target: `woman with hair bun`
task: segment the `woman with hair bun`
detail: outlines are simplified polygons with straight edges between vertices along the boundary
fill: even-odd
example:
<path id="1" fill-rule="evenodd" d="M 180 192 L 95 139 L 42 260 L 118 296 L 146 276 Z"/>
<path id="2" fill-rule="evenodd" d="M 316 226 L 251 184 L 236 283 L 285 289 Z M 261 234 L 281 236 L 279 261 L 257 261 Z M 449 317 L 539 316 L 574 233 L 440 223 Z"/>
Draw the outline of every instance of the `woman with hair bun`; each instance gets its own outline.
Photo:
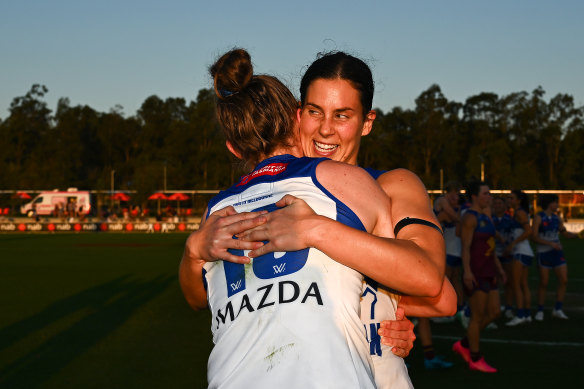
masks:
<path id="1" fill-rule="evenodd" d="M 296 100 L 286 87 L 274 77 L 254 74 L 249 53 L 238 48 L 225 54 L 210 68 L 217 97 L 217 117 L 225 133 L 229 151 L 256 167 L 234 185 L 211 200 L 200 233 L 191 235 L 180 266 L 179 277 L 187 301 L 194 308 L 211 308 L 214 346 L 208 365 L 209 388 L 245 387 L 270 388 L 283 383 L 288 387 L 338 387 L 375 388 L 364 328 L 359 316 L 363 274 L 373 277 L 384 284 L 411 288 L 411 280 L 397 280 L 393 272 L 407 269 L 418 276 L 420 294 L 438 295 L 442 284 L 441 274 L 420 256 L 403 259 L 403 249 L 392 239 L 375 237 L 391 235 L 390 201 L 368 173 L 358 167 L 329 160 L 304 158 L 297 141 Z M 252 211 L 241 218 L 239 227 L 265 221 L 266 214 L 254 220 L 250 218 L 288 204 L 285 210 L 302 210 L 303 229 L 294 232 L 304 241 L 318 240 L 331 223 L 342 223 L 341 233 L 323 250 L 299 247 L 290 251 L 260 255 L 250 260 L 243 251 L 261 247 L 261 243 L 241 241 L 221 259 L 209 251 L 218 246 L 206 243 L 216 230 L 208 231 L 203 226 L 211 220 L 218 229 L 230 223 L 226 217 L 237 212 Z M 376 247 L 386 246 L 385 253 L 375 253 L 366 260 L 346 252 L 344 242 L 351 241 L 353 249 L 368 251 L 372 240 L 377 240 Z"/>
<path id="2" fill-rule="evenodd" d="M 245 250 L 257 250 L 246 255 L 257 257 L 284 247 L 278 251 L 299 250 L 314 246 L 336 260 L 375 279 L 387 287 L 417 296 L 437 296 L 431 299 L 403 297 L 399 304 L 421 316 L 450 315 L 454 313 L 456 297 L 451 285 L 444 278 L 444 247 L 440 229 L 436 226 L 423 185 L 407 171 L 398 171 L 386 173 L 370 170 L 371 176 L 401 181 L 401 188 L 408 193 L 409 204 L 391 213 L 385 208 L 386 216 L 397 217 L 404 214 L 412 217 L 393 219 L 388 230 L 373 232 L 383 237 L 377 237 L 348 227 L 331 218 L 316 217 L 303 200 L 292 196 L 287 196 L 275 205 L 287 207 L 260 217 L 252 213 L 237 213 L 234 208 L 228 207 L 211 214 L 202 228 L 189 237 L 181 265 L 181 285 L 188 302 L 196 308 L 205 304 L 206 300 L 197 298 L 189 278 L 197 275 L 194 258 L 203 258 L 207 261 L 225 260 L 235 263 L 246 263 L 249 259 L 243 256 Z M 331 156 L 354 165 L 361 131 L 359 126 L 369 129 L 372 122 L 369 112 L 373 90 L 370 70 L 361 61 L 340 53 L 331 57 L 325 56 L 324 69 L 332 62 L 343 62 L 348 72 L 343 73 L 341 79 L 350 88 L 340 92 L 348 92 L 351 99 L 358 98 L 336 115 L 341 120 L 354 111 L 347 123 L 347 141 L 354 146 L 333 149 L 347 150 L 343 157 Z M 219 97 L 218 116 L 222 124 L 232 123 L 235 134 L 242 134 L 239 123 L 255 121 L 244 118 L 233 120 L 222 119 L 222 105 L 240 109 L 244 103 L 240 88 L 214 75 L 216 91 Z M 343 174 L 334 176 L 331 185 L 339 191 L 346 182 L 358 199 L 353 207 L 360 208 L 359 202 L 367 201 L 372 204 L 376 201 L 357 183 Z M 403 361 L 399 358 L 401 366 L 395 366 L 386 373 L 376 371 L 376 377 L 388 377 L 396 387 L 411 387 Z M 383 348 L 375 331 L 379 326 L 380 316 L 372 317 L 366 320 L 377 327 L 368 332 L 369 343 L 367 353 L 381 355 Z M 357 87 L 366 87 L 351 79 L 345 81 L 342 77 L 355 77 L 355 71 L 370 79 L 370 93 L 361 93 Z M 384 301 L 385 292 L 376 295 L 378 284 L 368 283 L 362 293 L 367 303 L 370 296 Z M 387 301 L 389 314 L 396 315 L 397 298 L 392 297 Z M 231 237 L 255 226 L 264 225 L 272 228 L 255 230 L 239 235 L 243 239 L 235 240 Z M 235 154 L 244 155 L 242 150 L 236 150 L 232 142 L 240 142 L 228 134 L 228 146 Z M 379 333 L 402 339 L 385 324 Z M 302 143 L 304 154 L 311 155 L 302 137 L 286 144 Z M 268 235 L 257 240 L 270 241 L 265 245 L 252 241 L 259 235 Z M 314 75 L 321 79 L 321 71 L 311 66 Z M 278 220 L 284 220 L 284 230 L 277 228 Z M 410 344 L 406 352 L 411 348 L 411 338 L 402 341 Z M 417 232 L 423 234 L 424 239 L 415 238 Z M 332 161 L 319 163 L 319 169 Z M 311 100 L 304 108 L 313 108 Z M 376 208 L 387 203 L 386 197 Z M 382 262 L 386 266 L 370 267 Z M 268 139 L 259 133 L 258 139 Z M 399 232 L 401 239 L 393 239 Z M 382 353 L 388 356 L 389 348 Z M 312 80 L 304 86 L 312 86 Z M 393 192 L 394 199 L 400 196 Z M 417 192 L 423 195 L 419 200 Z M 405 374 L 397 376 L 400 370 Z"/>

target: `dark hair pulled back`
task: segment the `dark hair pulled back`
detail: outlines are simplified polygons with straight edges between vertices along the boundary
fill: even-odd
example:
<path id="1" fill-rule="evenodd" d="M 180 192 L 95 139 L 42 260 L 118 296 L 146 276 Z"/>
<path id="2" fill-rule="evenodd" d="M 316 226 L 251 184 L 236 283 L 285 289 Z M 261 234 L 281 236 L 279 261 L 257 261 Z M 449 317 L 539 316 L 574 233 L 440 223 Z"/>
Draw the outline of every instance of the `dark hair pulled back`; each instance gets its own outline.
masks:
<path id="1" fill-rule="evenodd" d="M 559 196 L 556 194 L 541 194 L 539 197 L 539 203 L 543 210 L 545 211 L 551 203 L 560 201 L 559 200 Z"/>
<path id="2" fill-rule="evenodd" d="M 476 180 L 472 180 L 474 181 L 469 182 L 466 189 L 466 196 L 468 200 L 472 201 L 472 196 L 478 196 L 480 192 L 480 188 L 483 186 L 487 186 L 486 182 Z"/>
<path id="3" fill-rule="evenodd" d="M 519 201 L 519 206 L 527 212 L 529 212 L 529 199 L 527 194 L 521 190 L 517 189 L 515 189 L 510 192 L 512 193 L 516 196 Z"/>
<path id="4" fill-rule="evenodd" d="M 339 51 L 318 54 L 318 58 L 309 66 L 301 80 L 300 91 L 301 103 L 303 107 L 306 101 L 307 90 L 311 83 L 318 79 L 325 79 L 329 80 L 340 79 L 350 82 L 355 89 L 359 92 L 364 116 L 371 110 L 374 91 L 374 84 L 371 70 L 367 64 L 360 59 L 346 53 Z"/>
<path id="5" fill-rule="evenodd" d="M 256 163 L 268 156 L 279 146 L 291 146 L 297 102 L 293 95 L 285 85 L 276 78 L 268 75 L 254 75 L 250 54 L 245 49 L 233 49 L 220 57 L 209 69 L 214 81 L 214 87 L 217 98 L 216 110 L 217 118 L 224 131 L 226 138 L 246 162 Z"/>

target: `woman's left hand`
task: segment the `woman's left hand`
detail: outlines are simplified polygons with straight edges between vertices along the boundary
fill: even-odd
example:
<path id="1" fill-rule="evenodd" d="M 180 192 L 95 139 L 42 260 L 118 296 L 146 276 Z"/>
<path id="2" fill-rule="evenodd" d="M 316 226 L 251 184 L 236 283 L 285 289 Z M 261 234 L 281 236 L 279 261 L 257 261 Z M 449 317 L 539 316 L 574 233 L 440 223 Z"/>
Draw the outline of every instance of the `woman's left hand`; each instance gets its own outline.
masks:
<path id="1" fill-rule="evenodd" d="M 408 356 L 413 347 L 413 343 L 416 337 L 413 331 L 414 327 L 413 323 L 405 317 L 403 308 L 398 307 L 396 311 L 396 320 L 386 320 L 381 322 L 378 333 L 381 337 L 381 343 L 388 346 L 392 346 L 392 352 L 397 356 L 404 358 Z"/>

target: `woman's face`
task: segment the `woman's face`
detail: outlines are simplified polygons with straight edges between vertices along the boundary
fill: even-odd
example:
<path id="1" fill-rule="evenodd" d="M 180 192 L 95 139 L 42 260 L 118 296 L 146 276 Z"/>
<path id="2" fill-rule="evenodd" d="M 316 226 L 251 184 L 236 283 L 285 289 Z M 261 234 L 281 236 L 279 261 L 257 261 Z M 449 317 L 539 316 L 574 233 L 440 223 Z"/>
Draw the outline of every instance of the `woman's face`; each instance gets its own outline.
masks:
<path id="1" fill-rule="evenodd" d="M 460 197 L 460 191 L 458 190 L 452 190 L 449 192 L 447 192 L 445 196 L 449 204 L 454 208 L 458 207 L 458 205 Z"/>
<path id="2" fill-rule="evenodd" d="M 482 185 L 480 188 L 479 193 L 477 197 L 477 205 L 478 205 L 480 209 L 484 209 L 490 206 L 491 200 L 491 196 L 489 187 L 486 185 Z"/>
<path id="3" fill-rule="evenodd" d="M 508 203 L 511 208 L 517 208 L 518 204 L 518 200 L 517 196 L 514 193 L 510 193 L 508 197 Z"/>
<path id="4" fill-rule="evenodd" d="M 300 124 L 300 142 L 305 156 L 314 157 L 324 157 L 356 165 L 361 136 L 367 135 L 371 130 L 372 124 L 375 118 L 375 111 L 371 111 L 364 117 L 359 92 L 348 81 L 341 79 L 317 79 L 311 83 L 307 90 L 304 106 L 298 110 L 298 117 Z"/>
<path id="5" fill-rule="evenodd" d="M 505 213 L 506 209 L 505 201 L 501 198 L 497 198 L 493 200 L 493 213 L 496 215 L 502 215 Z"/>

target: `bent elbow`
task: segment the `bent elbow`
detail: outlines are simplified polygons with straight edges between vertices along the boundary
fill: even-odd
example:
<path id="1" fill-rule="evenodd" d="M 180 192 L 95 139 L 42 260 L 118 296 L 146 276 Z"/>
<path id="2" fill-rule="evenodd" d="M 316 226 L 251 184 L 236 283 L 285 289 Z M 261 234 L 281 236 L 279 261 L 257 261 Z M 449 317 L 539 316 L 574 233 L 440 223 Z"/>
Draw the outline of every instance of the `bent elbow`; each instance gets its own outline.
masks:
<path id="1" fill-rule="evenodd" d="M 455 298 L 454 300 L 453 300 L 445 306 L 444 312 L 444 316 L 454 316 L 457 312 L 457 302 Z"/>
<path id="2" fill-rule="evenodd" d="M 208 308 L 207 302 L 203 302 L 198 299 L 187 298 L 185 295 L 185 299 L 188 305 L 195 311 L 200 311 Z"/>
<path id="3" fill-rule="evenodd" d="M 436 297 L 440 295 L 443 291 L 444 279 L 444 274 L 437 271 L 436 270 L 436 274 L 435 274 L 428 280 L 427 291 L 429 297 Z"/>
<path id="4" fill-rule="evenodd" d="M 431 282 L 430 282 L 428 286 L 427 293 L 429 297 L 437 297 L 441 294 L 442 290 L 442 281 L 438 282 L 439 281 Z"/>

